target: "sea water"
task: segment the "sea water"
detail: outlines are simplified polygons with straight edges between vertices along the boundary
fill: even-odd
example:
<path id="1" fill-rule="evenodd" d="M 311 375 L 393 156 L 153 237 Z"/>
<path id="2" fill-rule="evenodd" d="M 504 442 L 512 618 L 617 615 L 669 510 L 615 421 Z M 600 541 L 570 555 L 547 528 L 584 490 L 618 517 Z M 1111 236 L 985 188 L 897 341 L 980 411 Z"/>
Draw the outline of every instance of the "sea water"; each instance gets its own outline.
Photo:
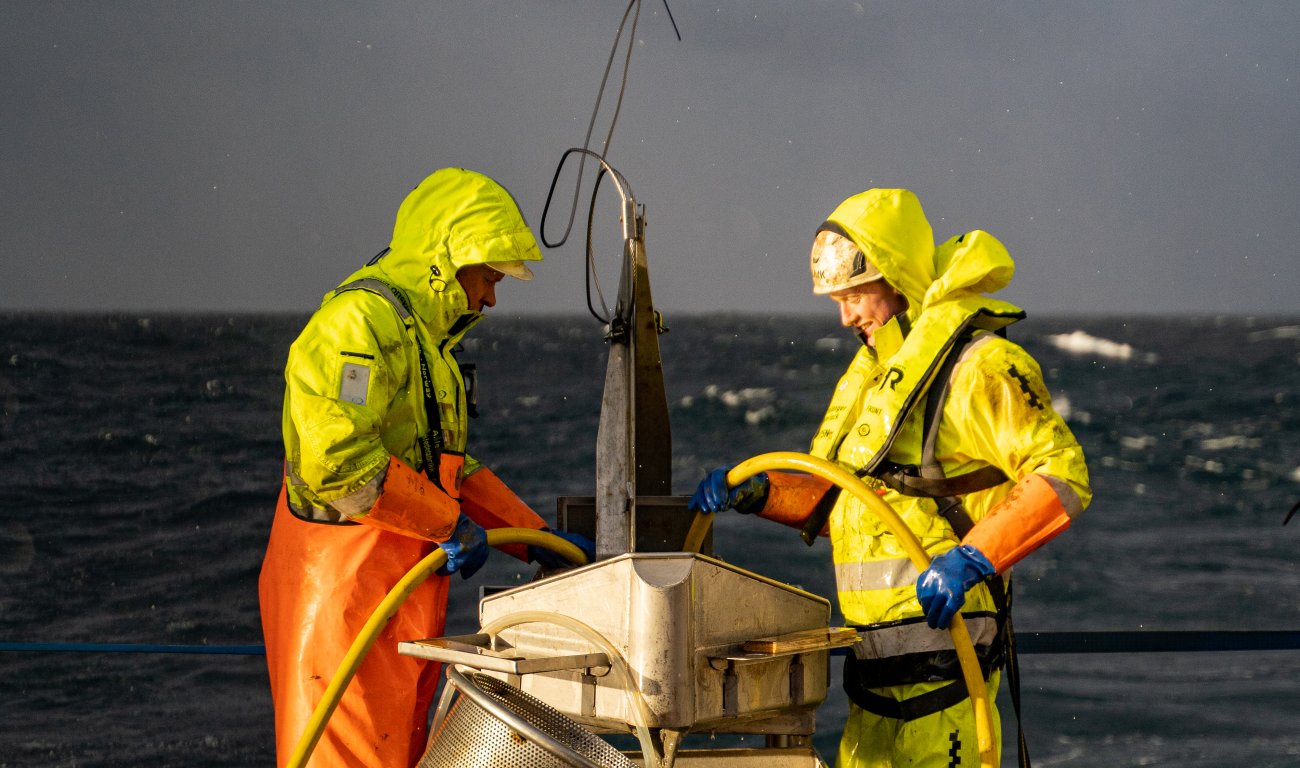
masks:
<path id="1" fill-rule="evenodd" d="M 299 315 L 6 315 L 0 325 L 0 643 L 130 643 L 220 647 L 260 645 L 256 584 L 281 472 L 280 410 L 286 349 L 306 319 Z M 1300 495 L 1300 317 L 1152 317 L 1030 318 L 1010 331 L 1040 362 L 1053 398 L 1086 450 L 1096 497 L 1069 532 L 1016 567 L 1016 626 L 1020 632 L 1300 629 L 1300 519 L 1281 525 Z M 1300 651 L 1021 655 L 1024 727 L 1037 766 L 1300 766 Z M 257 655 L 0 651 L 0 766 L 264 766 L 273 764 L 271 709 L 263 658 Z M 828 317 L 673 316 L 661 341 L 674 441 L 673 491 L 687 495 L 706 469 L 772 450 L 806 450 L 832 388 L 857 343 Z M 558 496 L 591 494 L 605 350 L 598 323 L 579 317 L 511 317 L 501 312 L 471 331 L 462 359 L 478 364 L 480 416 L 471 423 L 471 450 L 551 521 Z M 826 542 L 807 548 L 792 529 L 727 513 L 717 519 L 716 552 L 730 562 L 832 598 L 834 589 Z M 533 569 L 499 556 L 471 581 L 454 580 L 448 633 L 474 631 L 479 586 L 521 584 Z M 836 685 L 818 715 L 817 748 L 831 759 L 847 704 Z M 1003 690 L 1003 722 L 1010 737 L 1016 723 Z"/>

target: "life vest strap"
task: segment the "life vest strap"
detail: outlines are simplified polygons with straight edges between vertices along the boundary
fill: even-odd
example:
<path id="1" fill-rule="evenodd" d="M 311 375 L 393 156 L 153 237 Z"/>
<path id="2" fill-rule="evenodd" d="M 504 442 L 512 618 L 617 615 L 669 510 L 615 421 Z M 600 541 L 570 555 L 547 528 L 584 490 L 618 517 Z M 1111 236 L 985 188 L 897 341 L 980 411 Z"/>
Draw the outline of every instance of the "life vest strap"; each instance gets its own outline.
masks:
<path id="1" fill-rule="evenodd" d="M 969 698 L 964 685 L 954 681 L 928 693 L 904 700 L 897 700 L 875 694 L 865 689 L 850 695 L 850 699 L 862 709 L 882 717 L 909 722 L 936 713 L 960 703 Z"/>
<path id="2" fill-rule="evenodd" d="M 960 703 L 969 698 L 964 684 L 959 681 L 952 681 L 942 687 L 910 699 L 898 700 L 878 695 L 865 689 L 850 691 L 846 687 L 850 700 L 860 708 L 882 717 L 909 722 L 936 713 Z"/>
<path id="3" fill-rule="evenodd" d="M 963 675 L 956 649 L 949 649 L 922 651 L 880 658 L 859 658 L 854 654 L 847 655 L 844 672 L 846 690 L 852 687 L 869 688 L 878 688 L 927 682 L 939 682 L 947 680 L 962 680 Z M 1002 667 L 1005 660 L 1005 639 L 1000 631 L 990 644 L 977 644 L 974 648 L 982 673 L 986 678 L 992 671 Z"/>
<path id="4" fill-rule="evenodd" d="M 410 322 L 412 313 L 403 295 L 394 287 L 380 280 L 372 278 L 363 278 L 345 284 L 335 289 L 335 295 L 352 290 L 364 290 L 375 294 L 388 301 L 395 309 L 405 325 Z"/>
<path id="5" fill-rule="evenodd" d="M 890 488 L 905 496 L 937 498 L 964 495 L 1000 485 L 1009 479 L 1003 471 L 991 465 L 950 477 L 923 477 L 921 468 L 913 465 L 902 465 L 886 462 L 875 476 Z"/>
<path id="6" fill-rule="evenodd" d="M 335 295 L 352 290 L 363 290 L 378 295 L 390 303 L 408 330 L 417 350 L 426 418 L 426 432 L 417 436 L 424 472 L 429 479 L 441 488 L 450 492 L 449 488 L 444 488 L 440 470 L 444 445 L 440 408 L 437 401 L 427 358 L 412 319 L 412 311 L 403 293 L 394 286 L 374 278 L 363 278 L 344 284 L 335 290 Z M 375 257 L 376 261 L 386 251 Z"/>
<path id="7" fill-rule="evenodd" d="M 908 699 L 899 700 L 874 693 L 856 682 L 852 684 L 846 670 L 845 683 L 845 691 L 851 701 L 860 708 L 878 716 L 908 722 L 922 718 L 949 708 L 965 701 L 969 696 L 963 680 L 955 680 L 931 691 Z"/>

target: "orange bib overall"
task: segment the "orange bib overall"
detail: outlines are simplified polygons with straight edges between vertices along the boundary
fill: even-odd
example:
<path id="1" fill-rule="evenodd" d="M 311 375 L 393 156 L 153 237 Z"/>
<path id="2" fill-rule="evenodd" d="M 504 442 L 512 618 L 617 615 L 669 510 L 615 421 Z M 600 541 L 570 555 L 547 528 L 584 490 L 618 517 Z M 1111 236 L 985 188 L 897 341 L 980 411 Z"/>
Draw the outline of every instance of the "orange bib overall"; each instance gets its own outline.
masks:
<path id="1" fill-rule="evenodd" d="M 286 764 L 327 686 L 363 625 L 393 585 L 437 545 L 370 526 L 308 522 L 291 514 L 282 491 L 259 581 L 262 621 L 276 722 L 278 766 Z M 433 574 L 399 608 L 369 651 L 333 714 L 308 764 L 315 766 L 407 766 L 416 764 L 425 747 L 427 711 L 438 686 L 439 664 L 398 654 L 397 642 L 443 635 L 449 579 Z"/>

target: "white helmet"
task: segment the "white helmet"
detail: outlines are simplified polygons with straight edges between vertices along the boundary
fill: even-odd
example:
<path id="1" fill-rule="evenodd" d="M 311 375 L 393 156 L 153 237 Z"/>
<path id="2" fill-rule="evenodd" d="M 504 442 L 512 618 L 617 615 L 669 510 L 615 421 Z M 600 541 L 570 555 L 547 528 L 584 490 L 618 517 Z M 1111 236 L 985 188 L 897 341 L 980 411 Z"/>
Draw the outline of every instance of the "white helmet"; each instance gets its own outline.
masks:
<path id="1" fill-rule="evenodd" d="M 810 256 L 813 290 L 814 294 L 822 295 L 882 279 L 883 275 L 867 258 L 861 249 L 838 224 L 828 221 L 819 228 L 815 237 Z"/>

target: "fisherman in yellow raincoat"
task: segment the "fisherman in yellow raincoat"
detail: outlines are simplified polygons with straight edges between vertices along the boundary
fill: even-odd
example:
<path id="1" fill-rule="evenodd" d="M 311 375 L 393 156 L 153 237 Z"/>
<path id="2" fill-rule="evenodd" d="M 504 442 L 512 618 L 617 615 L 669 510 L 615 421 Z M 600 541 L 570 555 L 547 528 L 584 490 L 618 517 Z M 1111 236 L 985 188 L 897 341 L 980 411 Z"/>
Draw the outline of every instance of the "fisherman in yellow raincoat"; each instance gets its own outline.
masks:
<path id="1" fill-rule="evenodd" d="M 1065 529 L 1092 498 L 1083 451 L 1062 418 L 1054 410 L 1038 364 L 1022 348 L 1004 338 L 1002 329 L 1025 316 L 1016 306 L 985 296 L 1009 284 L 1015 265 L 1003 245 L 986 232 L 974 231 L 936 245 L 917 197 L 907 190 L 872 189 L 843 201 L 817 231 L 811 254 L 813 290 L 836 301 L 842 322 L 864 342 L 838 384 L 810 452 L 861 476 L 896 510 L 934 560 L 919 574 L 892 533 L 860 502 L 819 479 L 795 473 L 764 473 L 729 489 L 724 466 L 707 474 L 689 505 L 707 513 L 732 508 L 830 536 L 841 612 L 865 637 L 846 661 L 844 687 L 852 704 L 838 753 L 838 768 L 978 766 L 974 717 L 947 627 L 960 609 L 976 645 L 991 701 L 995 698 L 1006 647 L 1011 566 Z"/>
<path id="2" fill-rule="evenodd" d="M 454 356 L 459 341 L 495 302 L 495 285 L 507 275 L 527 281 L 533 275 L 526 262 L 542 259 L 534 238 L 511 195 L 491 178 L 453 167 L 432 173 L 402 202 L 390 247 L 328 294 L 289 351 L 282 429 L 286 455 L 284 481 L 258 584 L 275 716 L 278 765 L 286 763 L 356 635 L 393 585 L 437 546 L 447 553 L 447 565 L 413 592 L 393 616 L 357 671 L 313 753 L 313 766 L 411 766 L 418 761 L 424 746 L 428 709 L 437 687 L 438 664 L 397 654 L 397 642 L 444 634 L 449 573 L 470 577 L 487 559 L 486 527 L 546 528 L 545 523 L 489 469 L 467 455 L 467 374 Z M 552 568 L 563 564 L 544 548 L 515 546 L 510 554 Z M 582 537 L 555 531 L 593 556 L 595 547 Z"/>

